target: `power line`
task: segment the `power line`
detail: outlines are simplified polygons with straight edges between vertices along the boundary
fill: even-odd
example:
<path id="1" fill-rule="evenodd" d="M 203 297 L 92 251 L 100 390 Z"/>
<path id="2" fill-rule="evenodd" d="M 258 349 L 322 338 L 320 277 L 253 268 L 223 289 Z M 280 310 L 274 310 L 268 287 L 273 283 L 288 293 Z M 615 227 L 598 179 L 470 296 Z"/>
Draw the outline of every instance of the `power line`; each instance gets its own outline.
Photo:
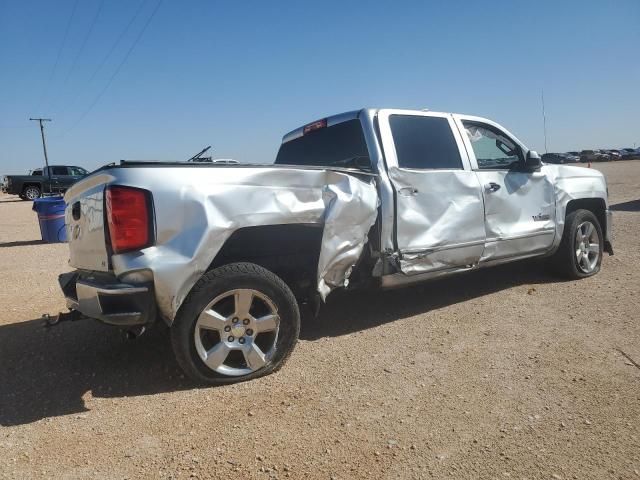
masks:
<path id="1" fill-rule="evenodd" d="M 63 136 L 73 129 L 88 115 L 95 105 L 96 105 L 107 90 L 121 69 L 140 40 L 162 4 L 164 0 L 159 0 L 150 16 L 148 18 L 146 22 L 131 46 L 118 66 L 104 87 L 99 93 L 94 100 L 84 112 L 69 129 L 68 129 L 61 135 Z"/>
<path id="2" fill-rule="evenodd" d="M 54 77 L 57 70 L 63 49 L 66 44 L 71 25 L 76 12 L 79 0 L 75 0 L 69 19 L 66 26 L 65 31 L 62 42 L 59 48 L 54 65 L 51 72 L 48 80 L 45 85 L 43 92 L 37 105 L 35 109 L 37 111 L 40 107 L 48 94 L 50 87 L 52 81 Z"/>
<path id="3" fill-rule="evenodd" d="M 98 9 L 93 17 L 88 30 L 83 39 L 79 50 L 74 59 L 66 77 L 63 83 L 63 87 L 67 83 L 70 77 L 74 71 L 77 65 L 77 63 L 84 50 L 99 17 L 105 2 L 105 0 L 101 0 Z"/>
<path id="4" fill-rule="evenodd" d="M 135 13 L 131 18 L 125 27 L 120 33 L 116 40 L 112 45 L 97 67 L 93 72 L 89 78 L 84 84 L 85 85 L 92 83 L 98 73 L 106 63 L 129 30 L 142 11 L 148 0 L 142 0 L 139 5 Z M 70 106 L 74 105 L 82 92 L 82 88 L 78 88 L 75 95 L 71 100 L 72 101 L 66 103 L 66 109 L 65 107 L 60 114 L 61 116 Z"/>

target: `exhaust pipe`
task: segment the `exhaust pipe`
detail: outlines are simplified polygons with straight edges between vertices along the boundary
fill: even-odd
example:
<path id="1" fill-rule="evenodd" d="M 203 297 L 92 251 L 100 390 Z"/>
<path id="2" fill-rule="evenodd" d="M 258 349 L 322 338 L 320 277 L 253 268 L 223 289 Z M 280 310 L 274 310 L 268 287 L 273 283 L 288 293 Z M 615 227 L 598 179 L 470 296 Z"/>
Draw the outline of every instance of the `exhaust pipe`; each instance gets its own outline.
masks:
<path id="1" fill-rule="evenodd" d="M 126 340 L 131 341 L 135 340 L 145 333 L 146 331 L 146 327 L 144 326 L 140 326 L 127 330 L 124 332 Z"/>

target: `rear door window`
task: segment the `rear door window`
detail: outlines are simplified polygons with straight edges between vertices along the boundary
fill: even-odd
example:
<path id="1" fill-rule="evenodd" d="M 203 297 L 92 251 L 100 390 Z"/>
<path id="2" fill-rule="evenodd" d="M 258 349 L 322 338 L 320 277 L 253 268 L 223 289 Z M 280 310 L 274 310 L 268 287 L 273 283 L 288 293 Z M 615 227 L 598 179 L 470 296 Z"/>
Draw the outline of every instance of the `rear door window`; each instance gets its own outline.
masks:
<path id="1" fill-rule="evenodd" d="M 67 167 L 52 167 L 52 175 L 63 176 L 69 175 L 68 174 L 68 172 Z"/>
<path id="2" fill-rule="evenodd" d="M 398 166 L 402 168 L 421 169 L 463 169 L 462 162 L 459 150 L 448 120 L 443 117 L 408 115 L 390 115 L 389 121 L 397 156 Z"/>

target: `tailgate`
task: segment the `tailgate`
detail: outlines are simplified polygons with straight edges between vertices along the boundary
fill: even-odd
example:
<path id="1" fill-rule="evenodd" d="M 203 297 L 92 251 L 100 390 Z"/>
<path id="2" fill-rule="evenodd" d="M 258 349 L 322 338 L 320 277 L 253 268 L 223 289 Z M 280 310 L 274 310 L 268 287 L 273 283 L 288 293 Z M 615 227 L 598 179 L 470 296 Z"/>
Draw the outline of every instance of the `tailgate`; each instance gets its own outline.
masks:
<path id="1" fill-rule="evenodd" d="M 73 268 L 100 271 L 109 271 L 109 259 L 105 233 L 104 193 L 105 185 L 111 179 L 111 175 L 100 174 L 88 177 L 73 185 L 65 195 L 65 201 L 67 205 L 65 213 L 65 220 L 68 230 L 68 240 L 70 252 L 70 264 Z"/>

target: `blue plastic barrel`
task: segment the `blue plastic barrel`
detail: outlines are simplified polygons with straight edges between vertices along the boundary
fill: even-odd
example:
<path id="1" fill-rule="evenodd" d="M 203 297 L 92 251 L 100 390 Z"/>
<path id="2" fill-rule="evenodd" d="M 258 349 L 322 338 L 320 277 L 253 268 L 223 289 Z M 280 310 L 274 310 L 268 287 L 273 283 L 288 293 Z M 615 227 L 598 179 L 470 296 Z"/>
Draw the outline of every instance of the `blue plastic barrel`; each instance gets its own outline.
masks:
<path id="1" fill-rule="evenodd" d="M 49 243 L 66 242 L 67 237 L 64 214 L 66 205 L 62 197 L 57 196 L 53 197 L 43 197 L 34 200 L 32 210 L 37 211 L 42 240 Z"/>

